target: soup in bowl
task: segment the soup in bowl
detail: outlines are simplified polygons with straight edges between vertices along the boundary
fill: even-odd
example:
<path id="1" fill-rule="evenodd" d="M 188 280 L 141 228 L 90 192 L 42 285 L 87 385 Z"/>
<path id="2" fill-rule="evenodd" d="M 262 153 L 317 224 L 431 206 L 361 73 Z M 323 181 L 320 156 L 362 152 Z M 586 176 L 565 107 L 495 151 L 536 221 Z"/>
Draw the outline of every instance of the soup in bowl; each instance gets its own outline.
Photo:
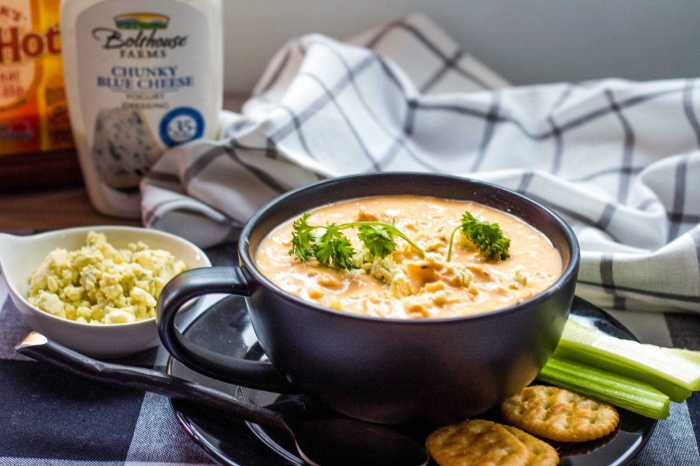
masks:
<path id="1" fill-rule="evenodd" d="M 158 308 L 159 335 L 166 348 L 177 359 L 193 369 L 231 383 L 277 392 L 302 392 L 351 417 L 385 423 L 419 420 L 442 423 L 481 413 L 531 382 L 557 345 L 573 296 L 579 257 L 578 245 L 570 227 L 549 209 L 521 195 L 490 184 L 448 176 L 408 173 L 395 173 L 345 177 L 322 182 L 283 195 L 258 211 L 244 228 L 238 246 L 239 266 L 189 270 L 173 279 L 162 292 Z M 177 311 L 191 298 L 208 293 L 226 293 L 244 296 L 255 333 L 269 361 L 248 361 L 242 356 L 211 353 L 183 337 L 174 324 Z"/>
<path id="2" fill-rule="evenodd" d="M 511 214 L 475 202 L 414 195 L 392 195 L 367 197 L 334 203 L 309 211 L 304 217 L 307 227 L 311 227 L 310 258 L 301 257 L 293 251 L 300 218 L 288 220 L 273 230 L 262 242 L 255 254 L 256 265 L 265 276 L 285 291 L 334 310 L 381 318 L 418 319 L 468 316 L 495 310 L 526 301 L 547 288 L 561 275 L 562 263 L 560 254 L 547 237 L 532 226 Z M 330 224 L 341 226 L 341 235 L 349 242 L 351 266 L 341 268 L 324 264 L 313 256 L 313 249 L 323 246 L 322 239 Z M 461 229 L 462 218 L 467 213 L 474 217 L 473 223 L 498 229 L 507 246 L 503 251 L 507 257 L 492 257 L 485 255 Z M 369 246 L 362 241 L 363 231 L 379 236 L 377 244 L 369 242 Z M 381 248 L 387 242 L 387 250 L 373 255 L 371 247 Z"/>

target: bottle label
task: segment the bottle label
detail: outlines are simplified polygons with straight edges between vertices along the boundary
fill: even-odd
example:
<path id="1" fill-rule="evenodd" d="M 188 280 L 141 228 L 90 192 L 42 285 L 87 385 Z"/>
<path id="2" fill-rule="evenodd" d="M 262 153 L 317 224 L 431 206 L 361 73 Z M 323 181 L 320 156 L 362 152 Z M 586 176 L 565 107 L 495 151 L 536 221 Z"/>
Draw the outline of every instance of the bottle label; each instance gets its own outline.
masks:
<path id="1" fill-rule="evenodd" d="M 59 0 L 0 0 L 0 155 L 52 150 L 72 147 L 72 138 L 66 103 L 62 70 L 60 33 L 59 26 Z"/>
<path id="2" fill-rule="evenodd" d="M 142 176 L 167 148 L 203 137 L 207 123 L 198 107 L 207 101 L 208 86 L 203 80 L 211 66 L 211 56 L 207 42 L 207 19 L 203 13 L 188 4 L 171 0 L 107 0 L 85 10 L 78 17 L 76 30 L 78 47 L 77 65 L 81 77 L 80 102 L 86 123 L 87 141 L 93 163 L 102 182 L 116 190 L 130 190 L 136 188 Z"/>

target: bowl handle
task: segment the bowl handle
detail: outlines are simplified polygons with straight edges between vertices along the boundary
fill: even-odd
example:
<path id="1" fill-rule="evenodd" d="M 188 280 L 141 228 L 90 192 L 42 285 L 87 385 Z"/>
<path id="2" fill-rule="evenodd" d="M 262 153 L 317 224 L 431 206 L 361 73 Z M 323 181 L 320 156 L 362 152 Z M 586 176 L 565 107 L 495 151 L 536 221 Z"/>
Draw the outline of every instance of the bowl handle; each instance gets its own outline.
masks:
<path id="1" fill-rule="evenodd" d="M 164 288 L 159 298 L 157 316 L 158 329 L 161 341 L 169 353 L 177 360 L 194 370 L 220 380 L 252 388 L 275 392 L 292 393 L 299 391 L 276 369 L 268 362 L 246 360 L 211 351 L 193 343 L 183 336 L 175 327 L 175 316 L 182 306 L 193 298 L 203 295 L 221 293 L 248 296 L 252 293 L 252 285 L 239 267 L 205 267 L 186 271 L 173 278 Z"/>

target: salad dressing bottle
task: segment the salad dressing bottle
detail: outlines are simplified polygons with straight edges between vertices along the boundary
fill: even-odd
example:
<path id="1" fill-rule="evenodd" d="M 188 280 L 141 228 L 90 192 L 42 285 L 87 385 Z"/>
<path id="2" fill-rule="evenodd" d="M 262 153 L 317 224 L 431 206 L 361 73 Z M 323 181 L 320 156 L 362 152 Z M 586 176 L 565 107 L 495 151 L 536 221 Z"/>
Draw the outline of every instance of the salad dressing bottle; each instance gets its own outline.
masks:
<path id="1" fill-rule="evenodd" d="M 166 149 L 200 138 L 214 138 L 218 131 L 218 115 L 222 105 L 223 87 L 222 26 L 221 0 L 61 0 L 61 28 L 66 88 L 71 123 L 81 166 L 91 201 L 98 210 L 109 215 L 138 218 L 140 211 L 139 182 Z"/>

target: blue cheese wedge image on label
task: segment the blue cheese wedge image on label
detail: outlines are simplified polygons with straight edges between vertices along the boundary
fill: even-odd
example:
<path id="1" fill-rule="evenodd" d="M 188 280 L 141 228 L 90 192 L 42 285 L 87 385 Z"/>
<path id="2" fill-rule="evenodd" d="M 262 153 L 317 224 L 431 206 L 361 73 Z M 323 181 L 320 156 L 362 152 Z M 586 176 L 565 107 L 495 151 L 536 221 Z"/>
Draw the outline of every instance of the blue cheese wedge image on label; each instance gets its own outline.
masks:
<path id="1" fill-rule="evenodd" d="M 92 153 L 99 177 L 107 185 L 116 189 L 130 189 L 137 188 L 141 179 L 158 159 L 163 152 L 163 148 L 156 140 L 145 119 L 138 110 L 118 109 L 102 110 L 96 118 L 93 150 Z"/>
<path id="2" fill-rule="evenodd" d="M 64 66 L 71 123 L 89 196 L 96 208 L 105 214 L 137 218 L 141 212 L 139 185 L 142 179 L 170 148 L 202 138 L 215 138 L 218 134 L 218 120 L 223 98 L 222 16 L 220 0 L 62 0 L 61 29 L 64 54 Z"/>

